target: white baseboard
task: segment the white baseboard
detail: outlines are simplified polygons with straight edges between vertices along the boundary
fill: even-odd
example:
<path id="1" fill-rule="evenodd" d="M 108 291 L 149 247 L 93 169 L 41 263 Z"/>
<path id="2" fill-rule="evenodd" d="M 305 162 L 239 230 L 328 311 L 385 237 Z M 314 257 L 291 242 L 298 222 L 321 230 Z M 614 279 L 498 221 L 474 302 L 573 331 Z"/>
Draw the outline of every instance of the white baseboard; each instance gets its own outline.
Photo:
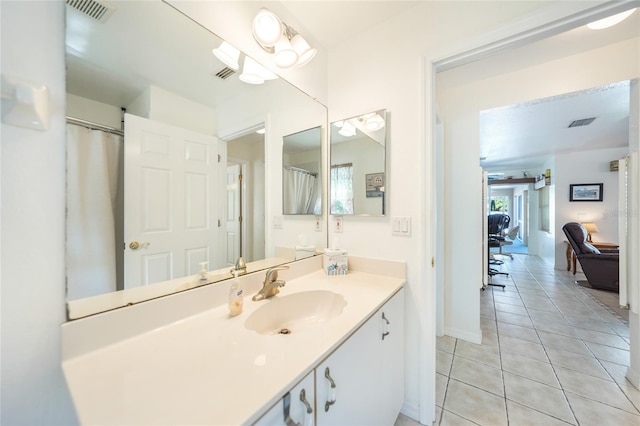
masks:
<path id="1" fill-rule="evenodd" d="M 420 414 L 420 410 L 418 406 L 405 402 L 402 407 L 400 413 L 414 420 L 419 422 Z"/>
<path id="2" fill-rule="evenodd" d="M 478 344 L 482 344 L 482 330 L 478 328 L 477 332 L 470 332 L 466 330 L 460 330 L 449 328 L 445 328 L 444 333 L 445 335 L 467 341 L 471 343 Z"/>
<path id="3" fill-rule="evenodd" d="M 629 366 L 625 377 L 636 389 L 640 389 L 640 371 L 638 371 Z"/>

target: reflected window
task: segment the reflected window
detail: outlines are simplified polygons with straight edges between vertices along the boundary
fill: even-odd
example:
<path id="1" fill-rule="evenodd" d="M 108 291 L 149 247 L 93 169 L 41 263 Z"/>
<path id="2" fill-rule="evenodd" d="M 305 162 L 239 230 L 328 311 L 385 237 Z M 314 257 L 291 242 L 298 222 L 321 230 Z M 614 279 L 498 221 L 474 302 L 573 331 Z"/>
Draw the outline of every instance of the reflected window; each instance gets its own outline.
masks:
<path id="1" fill-rule="evenodd" d="M 331 166 L 331 186 L 331 214 L 353 214 L 353 166 L 351 162 L 343 164 Z"/>

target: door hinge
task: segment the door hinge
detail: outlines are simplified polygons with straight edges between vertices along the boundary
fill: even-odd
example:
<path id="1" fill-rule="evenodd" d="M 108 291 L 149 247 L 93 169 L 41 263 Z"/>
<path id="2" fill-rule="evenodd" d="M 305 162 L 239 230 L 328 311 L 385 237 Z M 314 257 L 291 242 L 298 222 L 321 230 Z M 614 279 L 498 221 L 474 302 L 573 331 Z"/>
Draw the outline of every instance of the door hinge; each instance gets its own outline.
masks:
<path id="1" fill-rule="evenodd" d="M 221 161 L 221 156 L 219 153 L 217 157 L 218 159 L 218 163 L 222 162 Z"/>
<path id="2" fill-rule="evenodd" d="M 239 181 L 242 181 L 243 180 L 243 176 L 241 172 L 238 176 L 239 176 Z"/>
<path id="3" fill-rule="evenodd" d="M 434 267 L 435 267 L 435 257 L 432 257 L 431 260 L 431 266 Z"/>
<path id="4" fill-rule="evenodd" d="M 217 221 L 218 227 L 221 227 L 221 221 L 219 218 Z"/>
<path id="5" fill-rule="evenodd" d="M 243 217 L 241 216 L 239 216 L 239 222 L 242 222 L 243 221 Z"/>

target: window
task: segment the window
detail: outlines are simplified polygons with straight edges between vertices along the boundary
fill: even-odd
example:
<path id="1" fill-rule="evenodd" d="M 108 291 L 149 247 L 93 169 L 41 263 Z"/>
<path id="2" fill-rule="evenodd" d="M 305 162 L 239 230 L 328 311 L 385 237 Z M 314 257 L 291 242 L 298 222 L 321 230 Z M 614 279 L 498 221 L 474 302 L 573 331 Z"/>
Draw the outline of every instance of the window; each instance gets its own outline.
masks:
<path id="1" fill-rule="evenodd" d="M 501 212 L 508 215 L 509 209 L 509 201 L 510 197 L 502 195 L 503 196 L 491 196 L 490 203 L 490 212 Z"/>
<path id="2" fill-rule="evenodd" d="M 540 224 L 540 230 L 550 232 L 550 226 L 549 203 L 549 187 L 544 185 L 539 191 L 539 202 Z"/>
<path id="3" fill-rule="evenodd" d="M 331 192 L 331 211 L 330 209 L 331 214 L 353 214 L 353 167 L 351 163 L 337 165 L 331 166 L 330 188 Z"/>

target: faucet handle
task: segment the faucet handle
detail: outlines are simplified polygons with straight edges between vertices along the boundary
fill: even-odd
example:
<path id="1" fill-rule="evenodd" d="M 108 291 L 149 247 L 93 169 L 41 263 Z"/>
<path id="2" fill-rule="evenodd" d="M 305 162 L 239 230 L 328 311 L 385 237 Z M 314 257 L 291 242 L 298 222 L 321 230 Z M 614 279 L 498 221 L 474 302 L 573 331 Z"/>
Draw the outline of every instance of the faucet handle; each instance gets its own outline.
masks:
<path id="1" fill-rule="evenodd" d="M 278 278 L 278 271 L 281 270 L 288 270 L 290 266 L 282 265 L 284 266 L 279 266 L 268 269 L 266 273 L 265 282 L 272 282 L 277 280 Z"/>

